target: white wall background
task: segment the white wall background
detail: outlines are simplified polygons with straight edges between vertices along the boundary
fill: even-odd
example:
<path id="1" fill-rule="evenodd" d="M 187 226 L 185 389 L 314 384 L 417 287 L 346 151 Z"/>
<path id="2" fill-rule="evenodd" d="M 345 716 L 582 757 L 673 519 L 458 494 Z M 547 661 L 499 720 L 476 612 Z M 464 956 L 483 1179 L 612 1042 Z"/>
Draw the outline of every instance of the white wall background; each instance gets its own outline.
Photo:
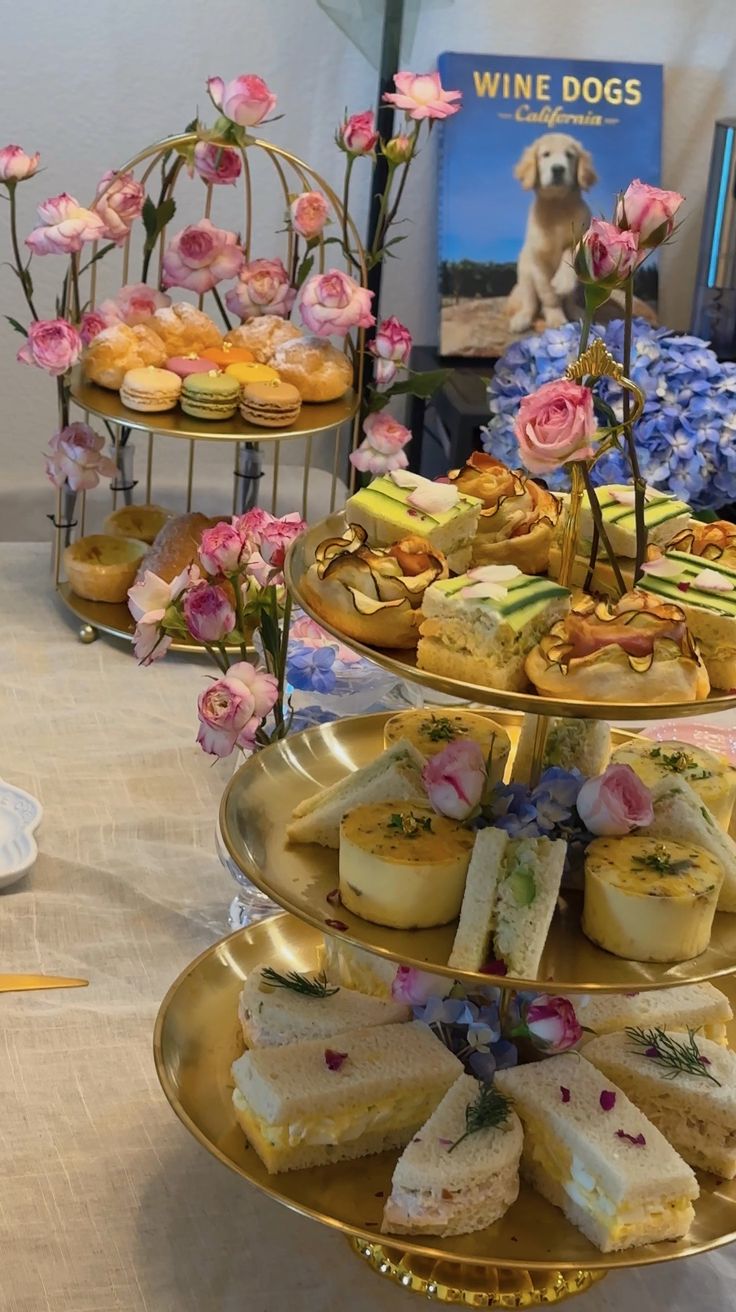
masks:
<path id="1" fill-rule="evenodd" d="M 345 107 L 360 111 L 374 101 L 376 70 L 313 0 L 125 0 L 36 0 L 31 4 L 0 0 L 0 145 L 13 141 L 42 152 L 45 173 L 21 190 L 24 231 L 32 226 L 34 203 L 64 189 L 88 201 L 103 170 L 120 165 L 146 143 L 183 128 L 198 107 L 208 117 L 205 77 L 258 70 L 277 93 L 283 120 L 268 128 L 269 135 L 339 184 L 343 163 L 331 140 Z M 662 317 L 675 328 L 687 326 L 714 118 L 736 112 L 736 7 L 733 0 L 594 0 L 422 0 L 415 36 L 401 60 L 417 72 L 434 66 L 438 53 L 446 49 L 506 54 L 635 59 L 665 64 L 664 184 L 682 190 L 688 199 L 686 224 L 663 262 Z M 53 386 L 43 375 L 13 362 L 20 340 L 2 320 L 0 324 L 0 491 L 17 497 L 44 482 L 39 455 L 54 424 Z M 436 341 L 435 250 L 435 141 L 418 159 L 403 212 L 411 220 L 410 236 L 385 278 L 382 313 L 397 313 L 420 341 Z M 50 318 L 62 263 L 49 257 L 33 261 L 38 307 Z M 269 234 L 280 222 L 274 191 L 268 191 L 254 253 L 268 254 Z M 0 267 L 1 311 L 26 318 L 10 270 Z M 355 197 L 355 218 L 365 220 L 368 167 Z M 337 8 L 368 11 L 368 0 L 332 0 Z M 23 537 L 46 536 L 27 524 Z M 4 244 L 4 210 L 0 207 L 0 241 Z M 214 214 L 228 223 L 227 206 Z M 375 0 L 376 24 L 383 5 Z"/>

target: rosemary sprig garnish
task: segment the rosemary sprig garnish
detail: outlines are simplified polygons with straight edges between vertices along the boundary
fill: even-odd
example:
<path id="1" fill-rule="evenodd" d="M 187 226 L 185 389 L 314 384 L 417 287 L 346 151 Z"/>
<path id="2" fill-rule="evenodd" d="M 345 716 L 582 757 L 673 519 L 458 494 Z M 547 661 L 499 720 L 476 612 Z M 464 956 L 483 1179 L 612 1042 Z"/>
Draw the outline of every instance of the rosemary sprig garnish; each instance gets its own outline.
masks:
<path id="1" fill-rule="evenodd" d="M 707 1079 L 720 1087 L 720 1082 L 708 1071 L 709 1061 L 701 1055 L 697 1046 L 694 1030 L 688 1029 L 688 1041 L 680 1040 L 660 1028 L 645 1030 L 641 1028 L 626 1028 L 626 1035 L 636 1046 L 635 1051 L 641 1050 L 641 1055 L 645 1055 L 666 1068 L 665 1079 L 675 1079 L 679 1074 L 684 1073 Z"/>
<path id="2" fill-rule="evenodd" d="M 429 718 L 421 723 L 421 729 L 432 742 L 445 741 L 449 742 L 454 741 L 457 736 L 461 736 L 467 733 L 465 726 L 453 724 L 449 717 L 438 716 L 431 714 Z"/>
<path id="3" fill-rule="evenodd" d="M 470 1135 L 484 1129 L 499 1126 L 505 1123 L 508 1118 L 511 1107 L 511 1100 L 491 1085 L 482 1085 L 475 1100 L 466 1107 L 465 1118 L 466 1130 L 451 1146 L 447 1152 L 451 1152 Z"/>
<path id="4" fill-rule="evenodd" d="M 329 986 L 324 972 L 315 978 L 310 978 L 297 972 L 290 972 L 284 975 L 269 967 L 265 967 L 261 972 L 261 977 L 264 983 L 274 988 L 283 988 L 304 996 L 324 998 L 336 994 L 339 990 L 338 986 Z"/>

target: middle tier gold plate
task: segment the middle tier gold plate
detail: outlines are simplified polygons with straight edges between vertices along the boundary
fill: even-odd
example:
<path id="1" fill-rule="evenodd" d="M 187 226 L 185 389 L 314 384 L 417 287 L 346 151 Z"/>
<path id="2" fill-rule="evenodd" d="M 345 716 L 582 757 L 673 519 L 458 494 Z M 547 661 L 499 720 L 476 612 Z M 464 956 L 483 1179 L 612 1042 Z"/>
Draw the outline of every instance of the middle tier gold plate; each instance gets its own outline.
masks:
<path id="1" fill-rule="evenodd" d="M 706 980 L 736 971 L 736 915 L 717 913 L 709 948 L 697 958 L 673 965 L 626 961 L 605 952 L 589 941 L 580 930 L 582 894 L 565 893 L 560 897 L 536 980 L 509 976 L 493 981 L 488 975 L 458 971 L 447 966 L 457 923 L 431 930 L 392 930 L 375 925 L 327 901 L 327 895 L 338 887 L 338 852 L 310 844 L 289 844 L 286 839 L 286 826 L 297 802 L 373 760 L 383 749 L 383 729 L 387 713 L 346 718 L 311 729 L 270 746 L 249 759 L 234 775 L 221 799 L 220 822 L 224 842 L 237 866 L 278 904 L 318 928 L 394 961 L 460 978 L 549 991 L 633 991 Z M 507 728 L 515 747 L 522 716 L 497 710 L 489 714 Z M 612 730 L 615 745 L 630 736 L 624 731 Z"/>

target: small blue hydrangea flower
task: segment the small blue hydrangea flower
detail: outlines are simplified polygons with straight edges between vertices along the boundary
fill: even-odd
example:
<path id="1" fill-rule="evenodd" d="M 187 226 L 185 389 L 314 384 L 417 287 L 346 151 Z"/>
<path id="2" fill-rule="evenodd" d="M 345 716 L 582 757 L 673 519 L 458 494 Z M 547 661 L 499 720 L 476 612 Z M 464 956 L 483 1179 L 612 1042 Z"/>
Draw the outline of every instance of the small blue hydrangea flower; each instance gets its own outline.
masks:
<path id="1" fill-rule="evenodd" d="M 310 691 L 325 694 L 332 692 L 336 684 L 336 675 L 333 669 L 336 657 L 335 648 L 331 646 L 317 647 L 299 645 L 289 649 L 286 672 L 286 678 L 293 688 L 303 691 Z"/>

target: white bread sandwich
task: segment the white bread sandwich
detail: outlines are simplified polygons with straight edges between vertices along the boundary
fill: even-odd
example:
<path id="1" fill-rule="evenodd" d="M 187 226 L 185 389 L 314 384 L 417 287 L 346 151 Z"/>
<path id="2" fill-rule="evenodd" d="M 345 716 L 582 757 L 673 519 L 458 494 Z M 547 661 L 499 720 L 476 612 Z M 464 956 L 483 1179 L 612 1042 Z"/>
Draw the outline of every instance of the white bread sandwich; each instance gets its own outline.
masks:
<path id="1" fill-rule="evenodd" d="M 328 981 L 376 998 L 391 999 L 394 982 L 409 968 L 400 966 L 395 961 L 380 957 L 366 949 L 327 935 L 318 949 L 318 965 L 327 977 Z M 430 988 L 430 982 L 434 981 L 434 993 L 441 998 L 446 994 L 448 987 L 447 977 L 422 972 L 422 982 Z"/>
<path id="2" fill-rule="evenodd" d="M 603 772 L 611 756 L 611 732 L 608 723 L 602 720 L 551 717 L 548 732 L 542 755 L 542 770 L 555 766 L 570 770 L 576 767 L 585 778 L 595 777 Z M 526 783 L 530 780 L 536 732 L 536 716 L 524 715 L 512 769 L 512 780 Z"/>
<path id="3" fill-rule="evenodd" d="M 448 964 L 459 970 L 479 971 L 490 961 L 503 962 L 509 974 L 530 979 L 536 975 L 556 905 L 568 846 L 564 841 L 524 837 L 510 840 L 504 830 L 489 827 L 477 833 L 467 877 L 458 926 Z"/>
<path id="4" fill-rule="evenodd" d="M 478 498 L 464 494 L 448 484 L 439 484 L 407 470 L 396 470 L 377 477 L 366 487 L 358 489 L 347 501 L 345 513 L 349 525 L 358 525 L 366 531 L 370 543 L 380 546 L 390 545 L 410 535 L 425 538 L 432 547 L 446 556 L 450 569 L 459 573 L 469 565 L 482 502 Z"/>
<path id="5" fill-rule="evenodd" d="M 704 850 L 718 862 L 723 871 L 724 877 L 718 900 L 718 911 L 736 913 L 736 842 L 720 828 L 711 813 L 686 780 L 679 775 L 662 780 L 651 789 L 654 818 L 651 824 L 636 831 L 639 834 L 693 845 Z"/>
<path id="6" fill-rule="evenodd" d="M 250 1143 L 270 1173 L 313 1167 L 404 1147 L 423 1124 L 462 1071 L 462 1063 L 422 1024 L 411 1022 L 404 1025 L 389 1025 L 353 1030 L 332 1036 L 329 1041 L 313 1039 L 278 1047 L 258 1048 L 247 1052 L 232 1065 L 234 1112 Z"/>
<path id="7" fill-rule="evenodd" d="M 384 751 L 371 763 L 352 772 L 336 783 L 314 794 L 297 805 L 287 828 L 287 836 L 290 842 L 315 843 L 335 849 L 339 849 L 340 825 L 343 816 L 358 805 L 385 801 L 426 803 L 427 796 L 421 775 L 425 762 L 419 752 L 406 740 L 401 740 Z"/>
<path id="8" fill-rule="evenodd" d="M 683 610 L 689 631 L 697 642 L 713 688 L 728 690 L 736 686 L 736 570 L 717 560 L 704 561 L 701 557 L 684 552 L 667 550 L 661 562 L 650 562 L 650 569 L 645 571 L 637 586 L 655 596 L 676 602 Z"/>
<path id="9" fill-rule="evenodd" d="M 629 764 L 649 788 L 664 779 L 684 778 L 724 830 L 728 830 L 736 799 L 736 770 L 725 757 L 708 749 L 677 740 L 656 742 L 636 735 L 614 750 L 610 762 Z"/>
<path id="10" fill-rule="evenodd" d="M 576 994 L 568 997 L 584 1030 L 580 1044 L 581 1048 L 597 1036 L 623 1031 L 628 1027 L 661 1028 L 665 1030 L 698 1030 L 705 1038 L 727 1047 L 726 1025 L 734 1018 L 729 999 L 709 982 L 626 994 Z"/>
<path id="11" fill-rule="evenodd" d="M 692 1030 L 681 1032 L 639 1028 L 596 1038 L 586 1046 L 585 1055 L 606 1077 L 618 1085 L 690 1165 L 729 1179 L 736 1177 L 736 1053 L 697 1035 Z"/>
<path id="12" fill-rule="evenodd" d="M 602 1252 L 617 1251 L 685 1236 L 694 1218 L 693 1201 L 700 1193 L 694 1174 L 661 1134 L 624 1093 L 581 1056 L 566 1054 L 496 1073 L 495 1085 L 511 1099 L 525 1129 L 521 1173 L 542 1196 L 560 1209 Z"/>
<path id="13" fill-rule="evenodd" d="M 329 983 L 323 975 L 301 974 L 297 972 L 281 973 L 270 967 L 252 972 L 246 979 L 239 1001 L 239 1017 L 245 1041 L 249 1048 L 281 1045 L 308 1039 L 322 1039 L 353 1028 L 363 1028 L 404 1022 L 410 1020 L 410 1011 L 407 1005 L 368 996 L 359 992 Z"/>
<path id="14" fill-rule="evenodd" d="M 505 1214 L 519 1194 L 519 1166 L 523 1137 L 521 1125 L 508 1100 L 491 1086 L 480 1085 L 471 1075 L 461 1075 L 400 1157 L 393 1173 L 391 1193 L 385 1205 L 382 1226 L 383 1233 L 456 1235 L 484 1229 Z"/>

